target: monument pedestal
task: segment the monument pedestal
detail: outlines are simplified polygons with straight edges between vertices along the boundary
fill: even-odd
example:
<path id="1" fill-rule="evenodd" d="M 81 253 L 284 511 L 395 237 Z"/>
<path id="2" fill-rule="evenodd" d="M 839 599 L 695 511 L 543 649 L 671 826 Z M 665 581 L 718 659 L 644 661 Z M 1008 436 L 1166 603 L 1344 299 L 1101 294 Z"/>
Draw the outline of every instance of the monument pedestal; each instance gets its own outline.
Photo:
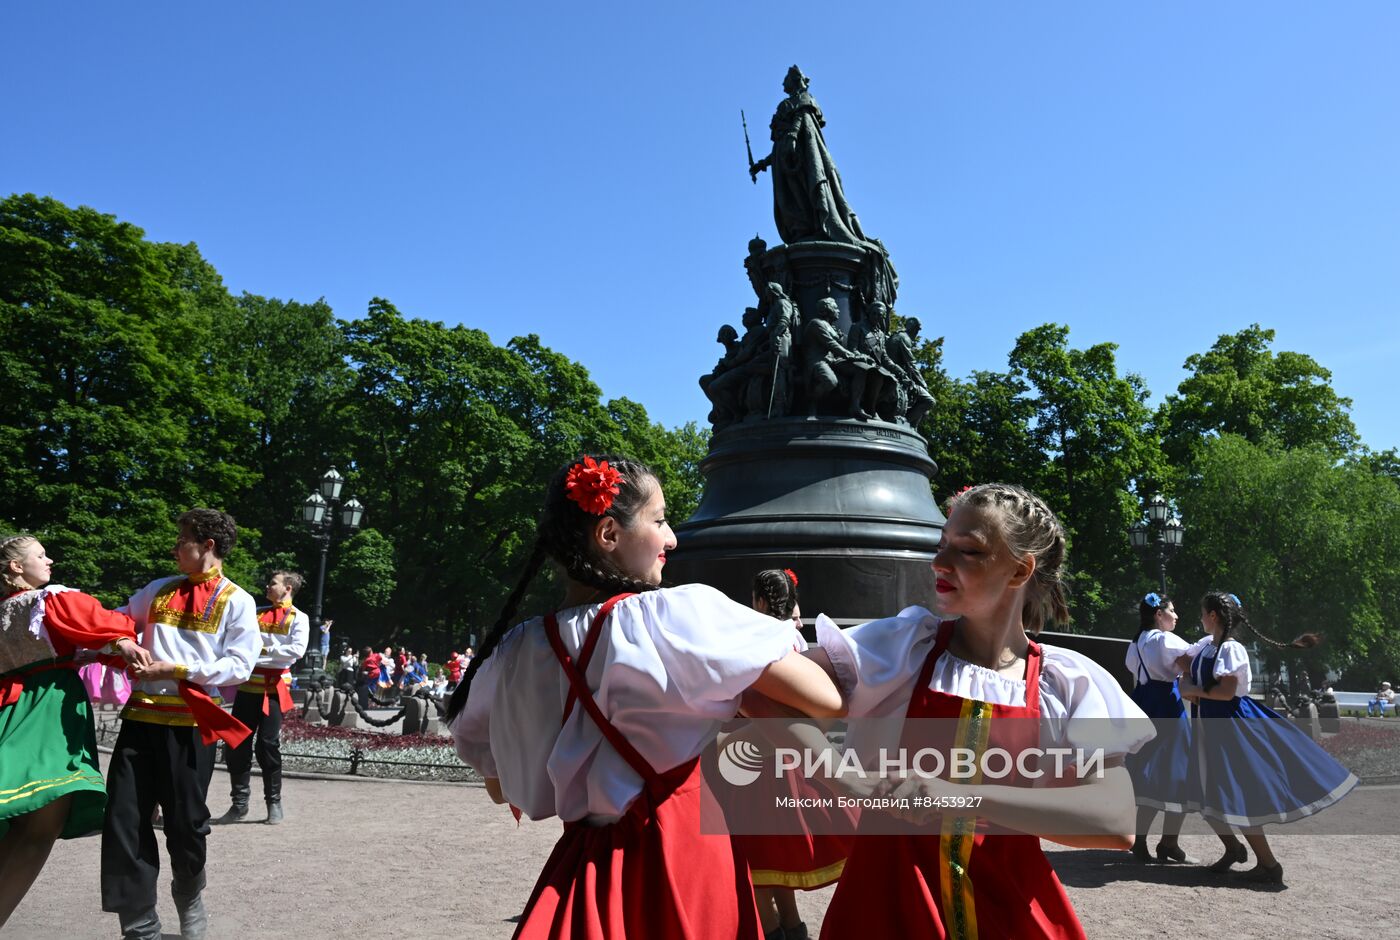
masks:
<path id="1" fill-rule="evenodd" d="M 910 604 L 929 604 L 935 593 L 931 565 L 945 520 L 932 498 L 929 481 L 937 469 L 923 438 L 906 425 L 826 417 L 813 419 L 795 418 L 744 421 L 716 432 L 701 469 L 706 477 L 704 496 L 694 515 L 676 529 L 679 543 L 664 570 L 668 583 L 705 582 L 744 604 L 750 603 L 753 574 L 765 568 L 791 568 L 798 574 L 801 605 L 806 621 L 823 612 L 844 625 L 891 615 Z"/>

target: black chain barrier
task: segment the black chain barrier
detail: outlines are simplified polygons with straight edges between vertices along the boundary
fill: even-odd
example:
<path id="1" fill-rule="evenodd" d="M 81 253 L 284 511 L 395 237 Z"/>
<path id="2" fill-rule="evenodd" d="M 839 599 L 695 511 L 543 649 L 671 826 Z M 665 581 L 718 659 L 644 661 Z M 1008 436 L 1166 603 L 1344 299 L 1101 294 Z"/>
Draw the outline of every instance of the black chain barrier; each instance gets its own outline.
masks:
<path id="1" fill-rule="evenodd" d="M 361 707 L 354 689 L 347 685 L 342 685 L 338 688 L 345 694 L 349 705 L 353 706 L 357 714 L 368 724 L 375 727 L 385 727 L 394 723 L 402 718 L 407 710 L 405 706 L 401 706 L 398 711 L 386 719 L 377 719 L 369 715 L 367 711 Z M 378 701 L 371 691 L 369 696 L 372 701 Z"/>

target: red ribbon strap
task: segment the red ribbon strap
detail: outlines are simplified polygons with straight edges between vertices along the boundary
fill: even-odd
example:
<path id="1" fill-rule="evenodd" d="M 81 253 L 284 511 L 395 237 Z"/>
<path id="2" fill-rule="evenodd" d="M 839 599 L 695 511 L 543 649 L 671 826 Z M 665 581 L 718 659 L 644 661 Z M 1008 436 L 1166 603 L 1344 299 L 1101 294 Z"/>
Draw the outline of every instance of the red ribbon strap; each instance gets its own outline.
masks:
<path id="1" fill-rule="evenodd" d="M 211 744 L 218 740 L 224 740 L 232 749 L 237 747 L 252 734 L 249 728 L 213 701 L 203 689 L 185 680 L 179 680 L 178 685 L 179 694 L 188 706 L 198 725 L 201 738 L 205 744 Z"/>
<path id="2" fill-rule="evenodd" d="M 270 714 L 268 699 L 275 694 L 284 716 L 290 715 L 295 707 L 287 685 L 283 680 L 287 671 L 273 668 L 255 668 L 253 673 L 264 678 L 264 696 L 262 706 L 262 712 L 265 716 Z"/>

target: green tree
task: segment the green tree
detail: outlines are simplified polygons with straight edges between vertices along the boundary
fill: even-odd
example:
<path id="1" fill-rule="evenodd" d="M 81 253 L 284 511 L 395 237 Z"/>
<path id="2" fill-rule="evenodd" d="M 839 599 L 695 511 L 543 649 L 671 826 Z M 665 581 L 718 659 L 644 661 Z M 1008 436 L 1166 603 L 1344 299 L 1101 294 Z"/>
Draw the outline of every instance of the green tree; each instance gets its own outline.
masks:
<path id="1" fill-rule="evenodd" d="M 0 201 L 0 328 L 8 340 L 0 350 L 0 376 L 9 406 L 0 418 L 0 457 L 7 471 L 0 479 L 0 516 L 44 536 L 60 563 L 59 577 L 113 601 L 170 565 L 174 516 L 192 505 L 222 506 L 257 477 L 247 462 L 255 413 L 235 395 L 214 341 L 217 323 L 230 306 L 222 282 L 194 247 L 146 242 L 140 229 L 88 208 L 72 209 L 53 199 L 18 194 Z"/>
<path id="2" fill-rule="evenodd" d="M 1215 435 L 1232 434 L 1258 444 L 1271 439 L 1286 448 L 1320 448 L 1338 459 L 1352 452 L 1359 442 L 1350 414 L 1351 400 L 1337 395 L 1330 383 L 1332 374 L 1305 353 L 1271 351 L 1276 332 L 1253 325 L 1237 333 L 1222 335 L 1206 353 L 1189 356 L 1184 367 L 1192 374 L 1179 385 L 1176 395 L 1168 395 L 1158 412 L 1157 421 L 1166 455 L 1176 471 L 1189 473 L 1202 446 Z"/>
<path id="3" fill-rule="evenodd" d="M 351 461 L 347 423 L 347 396 L 354 379 L 346 359 L 346 344 L 329 306 L 322 299 L 308 305 L 243 293 L 217 322 L 216 340 L 235 395 L 251 407 L 256 417 L 252 430 L 255 439 L 243 458 L 256 472 L 255 482 L 240 489 L 230 508 L 241 525 L 257 531 L 261 538 L 249 540 L 249 550 L 260 555 L 264 544 L 274 551 L 297 546 L 302 567 L 310 567 L 314 546 L 303 532 L 298 515 L 300 505 L 329 465 L 348 466 Z"/>
<path id="4" fill-rule="evenodd" d="M 1129 529 L 1141 509 L 1136 492 L 1139 481 L 1156 473 L 1160 459 L 1159 444 L 1148 428 L 1151 414 L 1145 403 L 1149 393 L 1137 374 L 1118 375 L 1115 344 L 1102 343 L 1080 350 L 1068 346 L 1069 327 L 1047 324 L 1022 334 L 1010 355 L 1011 374 L 1026 381 L 1034 411 L 1030 426 L 1031 441 L 1041 456 L 1039 472 L 1029 471 L 1024 480 L 1056 510 L 1070 535 L 1072 609 L 1078 627 L 1109 632 L 1121 629 L 1107 614 L 1135 592 L 1144 578 L 1128 542 Z"/>
<path id="5" fill-rule="evenodd" d="M 1282 661 L 1311 670 L 1317 680 L 1323 667 L 1353 670 L 1365 663 L 1393 670 L 1400 662 L 1394 617 L 1400 598 L 1400 488 L 1392 479 L 1355 464 L 1338 465 L 1329 447 L 1286 448 L 1275 439 L 1257 443 L 1229 433 L 1203 442 L 1194 469 L 1177 496 L 1189 535 L 1179 572 L 1188 599 L 1212 589 L 1231 591 L 1243 599 L 1250 620 L 1284 642 L 1304 632 L 1318 632 L 1325 641 L 1316 649 L 1301 653 L 1260 644 L 1261 652 L 1274 669 Z M 1194 615 L 1193 600 L 1178 603 L 1186 619 Z"/>

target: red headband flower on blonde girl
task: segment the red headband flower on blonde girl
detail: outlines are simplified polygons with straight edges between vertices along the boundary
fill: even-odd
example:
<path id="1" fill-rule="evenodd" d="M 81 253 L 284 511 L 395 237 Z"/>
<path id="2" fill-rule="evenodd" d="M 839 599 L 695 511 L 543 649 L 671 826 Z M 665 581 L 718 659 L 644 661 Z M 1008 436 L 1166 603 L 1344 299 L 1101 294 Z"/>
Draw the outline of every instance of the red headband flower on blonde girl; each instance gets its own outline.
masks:
<path id="1" fill-rule="evenodd" d="M 603 515 L 611 507 L 614 498 L 620 491 L 618 484 L 626 482 L 619 471 L 609 465 L 606 460 L 595 461 L 592 457 L 584 456 L 582 461 L 570 468 L 565 480 L 566 496 L 591 515 Z"/>
<path id="2" fill-rule="evenodd" d="M 791 582 L 794 588 L 798 585 L 798 577 L 792 569 L 786 568 L 782 570 Z"/>

